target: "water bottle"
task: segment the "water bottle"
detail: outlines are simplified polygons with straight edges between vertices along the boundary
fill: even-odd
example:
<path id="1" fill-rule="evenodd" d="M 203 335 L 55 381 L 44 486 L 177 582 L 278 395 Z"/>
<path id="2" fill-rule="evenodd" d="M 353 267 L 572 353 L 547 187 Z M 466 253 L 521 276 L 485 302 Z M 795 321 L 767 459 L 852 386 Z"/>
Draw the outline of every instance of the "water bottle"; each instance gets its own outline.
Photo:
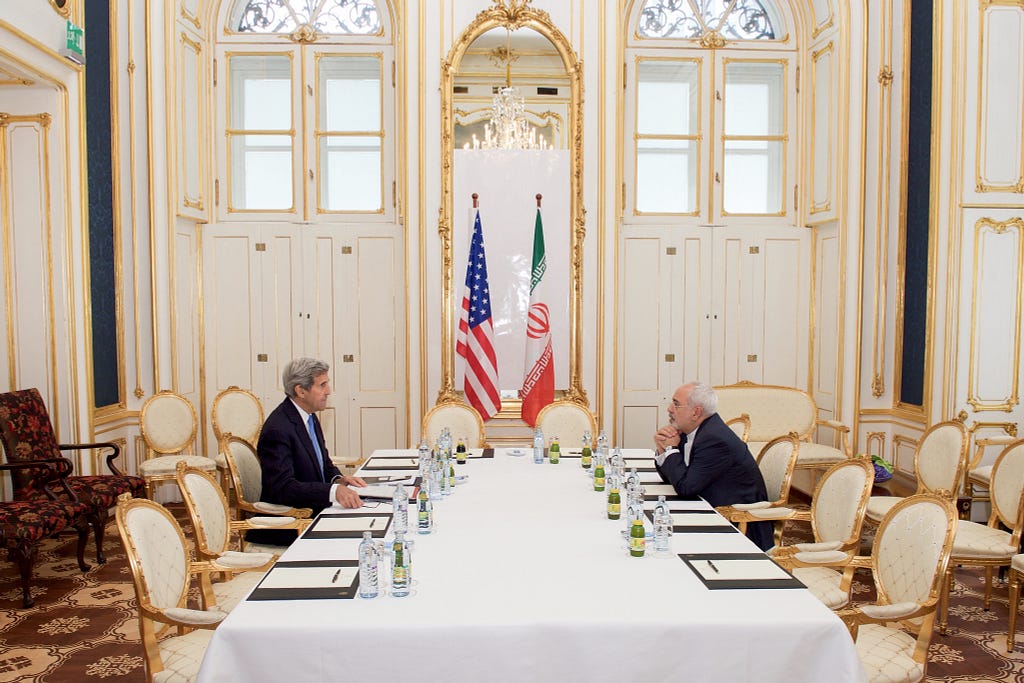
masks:
<path id="1" fill-rule="evenodd" d="M 544 437 L 541 429 L 538 425 L 535 430 L 533 442 L 533 460 L 535 464 L 539 464 L 543 463 L 544 453 Z"/>
<path id="2" fill-rule="evenodd" d="M 449 475 L 450 461 L 450 457 L 446 454 L 442 460 L 439 467 L 440 487 L 440 491 L 442 498 L 450 495 L 451 491 L 452 476 Z"/>
<path id="3" fill-rule="evenodd" d="M 654 510 L 654 535 L 655 551 L 661 553 L 668 552 L 670 548 L 672 529 L 673 525 L 671 512 L 667 503 L 664 495 L 660 495 Z"/>
<path id="4" fill-rule="evenodd" d="M 418 448 L 418 460 L 420 468 L 422 469 L 424 461 L 429 461 L 430 455 L 430 448 L 425 437 L 422 438 Z"/>
<path id="5" fill-rule="evenodd" d="M 611 460 L 613 474 L 621 481 L 624 477 L 624 462 L 619 448 L 615 448 Z"/>
<path id="6" fill-rule="evenodd" d="M 417 532 L 422 535 L 431 533 L 433 526 L 433 517 L 431 496 L 425 485 L 421 485 L 417 502 L 418 506 L 417 511 Z"/>
<path id="7" fill-rule="evenodd" d="M 408 509 L 409 499 L 405 487 L 401 485 L 396 485 L 392 498 L 393 514 L 393 523 L 395 531 L 400 531 L 404 532 L 408 530 Z"/>
<path id="8" fill-rule="evenodd" d="M 608 446 L 608 439 L 604 430 L 602 429 L 599 433 L 597 444 L 598 446 L 598 455 L 604 457 L 607 464 L 608 453 L 609 455 Z"/>
<path id="9" fill-rule="evenodd" d="M 409 585 L 409 577 L 408 573 L 409 565 L 409 559 L 405 545 L 404 532 L 398 531 L 392 544 L 392 587 L 391 594 L 395 597 L 403 597 L 408 595 L 410 590 Z"/>
<path id="10" fill-rule="evenodd" d="M 627 485 L 631 486 L 635 488 L 639 486 L 640 480 L 636 468 L 631 468 L 629 475 L 627 477 Z"/>
<path id="11" fill-rule="evenodd" d="M 375 542 L 372 540 L 372 531 L 365 531 L 358 550 L 359 564 L 359 597 L 364 598 L 373 598 L 379 595 L 378 575 L 378 554 Z"/>

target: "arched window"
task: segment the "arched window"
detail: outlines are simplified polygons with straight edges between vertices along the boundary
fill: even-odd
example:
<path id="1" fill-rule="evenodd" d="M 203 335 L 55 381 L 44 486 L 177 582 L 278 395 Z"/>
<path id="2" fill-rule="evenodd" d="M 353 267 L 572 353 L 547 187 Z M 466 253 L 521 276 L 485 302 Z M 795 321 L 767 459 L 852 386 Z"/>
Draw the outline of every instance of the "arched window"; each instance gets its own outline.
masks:
<path id="1" fill-rule="evenodd" d="M 323 221 L 394 217 L 395 187 L 395 67 L 386 4 L 367 0 L 235 0 L 224 16 L 225 33 L 219 41 L 217 68 L 218 119 L 223 128 L 218 199 L 222 217 L 249 220 L 255 212 L 265 219 Z"/>
<path id="2" fill-rule="evenodd" d="M 634 142 L 627 163 L 627 221 L 655 215 L 659 221 L 670 220 L 703 224 L 726 224 L 741 216 L 743 221 L 792 222 L 794 213 L 796 75 L 796 44 L 789 38 L 784 15 L 766 0 L 639 0 L 633 5 L 630 40 L 627 49 L 627 137 Z"/>

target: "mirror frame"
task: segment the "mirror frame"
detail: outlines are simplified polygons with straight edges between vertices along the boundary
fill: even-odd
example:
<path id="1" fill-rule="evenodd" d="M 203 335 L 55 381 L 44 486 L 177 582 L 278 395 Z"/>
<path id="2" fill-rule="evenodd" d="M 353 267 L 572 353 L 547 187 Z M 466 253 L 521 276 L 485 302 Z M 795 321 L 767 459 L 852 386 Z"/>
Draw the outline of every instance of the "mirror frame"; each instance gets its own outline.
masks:
<path id="1" fill-rule="evenodd" d="M 582 164 L 582 66 L 564 35 L 552 22 L 548 13 L 528 6 L 531 0 L 494 0 L 494 6 L 479 13 L 454 43 L 442 64 L 441 97 L 442 195 L 439 211 L 438 234 L 441 240 L 442 310 L 442 371 L 441 384 L 436 403 L 463 402 L 455 387 L 454 310 L 454 274 L 452 228 L 453 206 L 453 86 L 461 62 L 469 47 L 479 36 L 494 28 L 513 30 L 529 28 L 545 36 L 560 54 L 571 89 L 571 99 L 568 114 L 568 144 L 572 153 L 570 159 L 570 265 L 569 386 L 560 400 L 569 400 L 589 408 L 589 403 L 582 385 L 582 304 L 583 244 L 586 232 L 583 202 Z M 506 409 L 506 401 L 502 401 L 502 409 Z"/>

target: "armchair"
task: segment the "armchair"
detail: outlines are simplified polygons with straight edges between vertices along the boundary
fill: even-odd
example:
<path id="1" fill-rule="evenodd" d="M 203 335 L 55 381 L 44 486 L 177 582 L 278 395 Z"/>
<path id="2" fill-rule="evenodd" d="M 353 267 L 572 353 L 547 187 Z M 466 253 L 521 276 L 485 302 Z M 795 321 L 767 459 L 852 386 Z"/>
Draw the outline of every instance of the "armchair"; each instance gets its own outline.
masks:
<path id="1" fill-rule="evenodd" d="M 109 512 L 115 505 L 118 496 L 128 492 L 135 496 L 141 495 L 145 488 L 143 479 L 125 474 L 114 464 L 120 453 L 120 446 L 110 442 L 92 443 L 58 444 L 47 409 L 38 390 L 32 388 L 0 394 L 0 440 L 9 463 L 30 462 L 48 462 L 44 467 L 57 468 L 66 485 L 56 496 L 64 501 L 83 502 L 87 507 L 86 516 L 93 529 L 98 563 L 104 564 L 103 541 Z M 41 467 L 16 469 L 11 473 L 15 500 L 38 502 L 52 500 L 53 494 L 45 489 L 38 477 Z M 61 455 L 62 450 L 111 449 L 106 458 L 106 465 L 111 474 L 72 475 L 73 467 L 71 461 Z"/>
<path id="2" fill-rule="evenodd" d="M 258 398 L 251 392 L 233 385 L 218 393 L 214 399 L 212 409 L 212 425 L 215 437 L 219 444 L 226 433 L 244 439 L 255 447 L 264 421 L 263 408 Z M 222 486 L 226 493 L 229 489 L 230 477 L 227 463 L 223 452 L 218 452 L 214 459 L 221 476 Z"/>
<path id="3" fill-rule="evenodd" d="M 198 422 L 194 407 L 186 398 L 166 389 L 148 398 L 141 408 L 140 431 L 146 446 L 146 459 L 138 467 L 145 481 L 147 497 L 153 498 L 154 486 L 160 482 L 175 480 L 175 470 L 177 463 L 183 461 L 194 467 L 211 472 L 215 471 L 216 463 L 210 458 L 189 454 L 196 435 Z"/>
<path id="4" fill-rule="evenodd" d="M 775 525 L 775 540 L 776 546 L 780 541 L 785 519 L 790 513 L 789 508 L 784 507 L 788 499 L 793 473 L 801 446 L 795 433 L 774 439 L 764 446 L 757 457 L 757 464 L 765 481 L 769 500 L 750 503 L 739 503 L 717 508 L 718 512 L 737 525 L 740 532 L 745 534 L 748 522 L 773 521 Z"/>
<path id="5" fill-rule="evenodd" d="M 312 512 L 311 508 L 294 508 L 289 506 L 261 501 L 262 487 L 262 474 L 260 464 L 253 445 L 246 439 L 237 437 L 230 433 L 225 433 L 220 442 L 220 453 L 225 459 L 235 492 L 237 506 L 241 517 L 257 515 L 284 516 L 300 519 L 311 518 Z"/>
<path id="6" fill-rule="evenodd" d="M 561 400 L 549 404 L 542 409 L 538 415 L 536 424 L 541 428 L 544 435 L 549 442 L 555 436 L 561 437 L 563 444 L 578 445 L 585 431 L 595 436 L 597 432 L 596 422 L 592 413 L 584 406 L 568 400 Z"/>
<path id="7" fill-rule="evenodd" d="M 745 413 L 726 421 L 726 425 L 731 429 L 746 443 L 748 439 L 750 430 L 751 423 L 750 416 Z"/>
<path id="8" fill-rule="evenodd" d="M 453 440 L 464 439 L 468 448 L 481 447 L 485 446 L 485 437 L 484 426 L 479 414 L 475 409 L 463 403 L 455 401 L 451 401 L 436 405 L 427 412 L 422 421 L 422 434 L 429 444 L 435 444 L 444 427 L 449 427 Z"/>
<path id="9" fill-rule="evenodd" d="M 878 603 L 837 612 L 849 628 L 869 680 L 891 682 L 924 680 L 929 646 L 944 573 L 950 562 L 950 553 L 957 524 L 955 506 L 944 496 L 919 494 L 900 501 L 886 514 L 876 535 L 870 558 L 858 558 L 856 564 L 872 569 L 878 597 Z"/>
<path id="10" fill-rule="evenodd" d="M 144 655 L 147 681 L 189 681 L 195 679 L 214 629 L 228 614 L 216 608 L 211 588 L 209 573 L 222 570 L 209 562 L 195 562 L 191 559 L 182 530 L 172 515 L 162 506 L 152 501 L 123 495 L 118 500 L 116 515 L 118 529 L 128 557 L 139 613 L 139 625 Z M 187 596 L 192 576 L 199 577 L 202 610 L 187 609 Z M 172 637 L 163 637 L 174 626 L 179 634 Z"/>
<path id="11" fill-rule="evenodd" d="M 58 477 L 55 464 L 64 460 L 60 458 L 31 462 L 0 464 L 0 470 L 23 475 L 32 470 L 36 477 L 36 482 L 46 493 L 52 495 L 51 499 L 30 501 L 20 500 L 0 502 L 0 546 L 6 549 L 10 560 L 18 567 L 22 584 L 23 606 L 28 608 L 33 606 L 34 600 L 31 595 L 31 580 L 33 567 L 38 553 L 38 545 L 41 540 L 57 535 L 69 527 L 74 528 L 78 532 L 77 555 L 78 565 L 82 572 L 88 571 L 91 567 L 83 560 L 88 533 L 87 514 L 90 506 L 79 502 L 64 480 Z M 51 493 L 47 482 L 57 478 L 63 490 L 61 498 Z"/>

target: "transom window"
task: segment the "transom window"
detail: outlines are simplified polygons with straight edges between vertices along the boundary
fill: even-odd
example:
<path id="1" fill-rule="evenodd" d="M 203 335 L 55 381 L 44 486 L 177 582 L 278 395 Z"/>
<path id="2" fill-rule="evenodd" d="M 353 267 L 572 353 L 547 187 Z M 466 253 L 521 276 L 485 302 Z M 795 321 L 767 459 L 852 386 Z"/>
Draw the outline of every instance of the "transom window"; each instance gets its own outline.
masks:
<path id="1" fill-rule="evenodd" d="M 362 35 L 374 35 L 382 32 L 376 3 L 371 0 L 247 0 L 238 4 L 231 29 L 238 33 L 291 34 L 307 26 L 320 34 L 339 35 L 351 34 Z"/>
<path id="2" fill-rule="evenodd" d="M 641 9 L 638 27 L 639 35 L 645 38 L 673 38 L 698 39 L 711 32 L 716 32 L 727 39 L 740 40 L 773 40 L 776 36 L 771 18 L 763 5 L 756 0 L 647 0 Z"/>

